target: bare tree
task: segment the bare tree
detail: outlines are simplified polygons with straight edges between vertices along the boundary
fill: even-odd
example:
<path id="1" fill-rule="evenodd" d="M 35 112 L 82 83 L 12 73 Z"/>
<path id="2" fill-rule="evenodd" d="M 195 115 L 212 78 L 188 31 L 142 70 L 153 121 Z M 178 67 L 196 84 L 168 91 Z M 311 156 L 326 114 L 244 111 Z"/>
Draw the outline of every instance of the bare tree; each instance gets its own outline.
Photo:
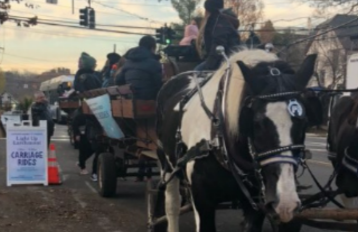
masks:
<path id="1" fill-rule="evenodd" d="M 199 4 L 200 4 L 200 0 L 171 0 L 172 5 L 173 7 L 178 13 L 179 18 L 182 20 L 183 24 L 184 25 L 188 25 L 195 15 L 196 9 Z"/>
<path id="2" fill-rule="evenodd" d="M 263 18 L 263 11 L 264 5 L 263 0 L 224 0 L 225 6 L 226 7 L 231 7 L 238 16 L 238 17 L 240 21 L 240 26 L 244 29 L 246 30 L 251 28 L 252 26 Z"/>
<path id="3" fill-rule="evenodd" d="M 267 43 L 272 42 L 275 36 L 276 32 L 273 24 L 271 20 L 269 20 L 265 22 L 264 25 L 262 25 L 258 33 L 260 37 L 262 43 Z"/>

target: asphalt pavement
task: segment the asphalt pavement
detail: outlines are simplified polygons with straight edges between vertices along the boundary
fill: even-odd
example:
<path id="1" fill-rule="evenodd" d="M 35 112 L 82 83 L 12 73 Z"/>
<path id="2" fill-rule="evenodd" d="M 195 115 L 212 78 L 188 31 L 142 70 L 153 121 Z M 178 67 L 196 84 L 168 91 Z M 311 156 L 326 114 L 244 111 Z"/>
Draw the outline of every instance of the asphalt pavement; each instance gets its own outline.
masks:
<path id="1" fill-rule="evenodd" d="M 56 155 L 61 168 L 64 182 L 61 186 L 55 187 L 37 187 L 40 188 L 50 188 L 67 189 L 72 191 L 72 197 L 76 203 L 85 210 L 88 207 L 95 205 L 99 209 L 98 212 L 94 212 L 94 218 L 98 218 L 92 222 L 101 229 L 97 231 L 110 232 L 142 232 L 146 231 L 146 224 L 147 220 L 145 198 L 145 182 L 135 182 L 133 177 L 125 180 L 118 179 L 117 194 L 115 197 L 107 199 L 101 198 L 97 192 L 97 183 L 92 182 L 89 175 L 84 176 L 80 176 L 78 167 L 76 165 L 78 152 L 70 145 L 66 131 L 66 127 L 61 125 L 57 125 L 55 134 L 52 140 L 56 146 Z M 325 183 L 333 170 L 327 157 L 327 153 L 325 149 L 325 138 L 316 136 L 308 135 L 306 144 L 313 154 L 313 158 L 309 162 L 310 166 L 317 178 L 321 183 Z M 237 232 L 239 227 L 241 212 L 238 210 L 222 210 L 217 212 L 217 232 Z M 181 231 L 186 232 L 194 231 L 194 222 L 192 213 L 188 213 L 180 218 Z M 4 177 L 0 179 L 0 189 L 6 189 L 5 180 L 5 149 L 0 149 L 0 174 Z M 310 184 L 314 185 L 307 172 L 300 179 L 301 184 Z M 304 227 L 301 231 L 308 232 L 317 232 L 321 230 L 308 227 Z M 313 186 L 308 192 L 314 193 L 318 191 L 317 187 Z M 5 147 L 5 141 L 3 138 L 0 142 L 0 147 Z M 91 170 L 92 160 L 87 162 L 89 172 Z M 269 226 L 265 226 L 264 232 L 271 231 Z M 30 191 L 30 187 L 19 187 L 26 191 Z M 78 230 L 78 232 L 86 232 L 90 230 Z"/>

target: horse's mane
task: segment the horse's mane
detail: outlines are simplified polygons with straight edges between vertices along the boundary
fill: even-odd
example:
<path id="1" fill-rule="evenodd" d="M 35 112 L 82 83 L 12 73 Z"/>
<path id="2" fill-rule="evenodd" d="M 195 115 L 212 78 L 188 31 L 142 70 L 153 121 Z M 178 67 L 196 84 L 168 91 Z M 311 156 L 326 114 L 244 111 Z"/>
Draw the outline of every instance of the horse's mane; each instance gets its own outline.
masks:
<path id="1" fill-rule="evenodd" d="M 263 62 L 274 62 L 280 60 L 275 54 L 271 53 L 267 53 L 266 51 L 259 49 L 254 49 L 250 50 L 244 47 L 240 47 L 230 55 L 229 60 L 231 67 L 231 72 L 230 84 L 228 89 L 227 98 L 226 114 L 229 131 L 232 135 L 237 135 L 239 127 L 239 117 L 242 99 L 244 98 L 245 88 L 245 81 L 240 68 L 236 62 L 241 61 L 250 68 L 253 68 L 257 65 Z M 207 84 L 211 84 L 217 88 L 218 84 L 222 77 L 225 73 L 226 67 L 226 62 L 223 62 L 218 70 L 212 78 L 212 82 Z M 211 95 L 215 97 L 215 94 Z"/>

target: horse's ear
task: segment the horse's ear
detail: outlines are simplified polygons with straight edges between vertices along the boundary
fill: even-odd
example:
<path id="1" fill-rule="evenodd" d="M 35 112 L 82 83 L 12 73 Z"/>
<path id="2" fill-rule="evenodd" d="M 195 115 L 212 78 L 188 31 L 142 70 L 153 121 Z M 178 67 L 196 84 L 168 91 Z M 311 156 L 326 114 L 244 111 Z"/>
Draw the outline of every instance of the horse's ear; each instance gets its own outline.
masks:
<path id="1" fill-rule="evenodd" d="M 299 88 L 303 88 L 302 89 L 306 88 L 307 85 L 313 75 L 315 66 L 315 62 L 317 57 L 317 54 L 310 54 L 312 55 L 308 55 L 303 62 L 299 70 L 297 71 L 296 76 L 297 80 L 296 81 L 298 84 Z"/>
<path id="2" fill-rule="evenodd" d="M 258 89 L 259 83 L 257 83 L 256 79 L 252 70 L 241 61 L 237 61 L 237 63 L 239 67 L 240 68 L 245 81 L 253 92 L 254 94 L 258 94 L 260 91 L 260 89 Z"/>
<path id="3" fill-rule="evenodd" d="M 241 61 L 237 61 L 237 63 L 239 67 L 240 68 L 245 80 L 246 81 L 250 81 L 252 74 L 252 72 L 249 67 L 248 67 L 244 64 L 245 63 Z"/>

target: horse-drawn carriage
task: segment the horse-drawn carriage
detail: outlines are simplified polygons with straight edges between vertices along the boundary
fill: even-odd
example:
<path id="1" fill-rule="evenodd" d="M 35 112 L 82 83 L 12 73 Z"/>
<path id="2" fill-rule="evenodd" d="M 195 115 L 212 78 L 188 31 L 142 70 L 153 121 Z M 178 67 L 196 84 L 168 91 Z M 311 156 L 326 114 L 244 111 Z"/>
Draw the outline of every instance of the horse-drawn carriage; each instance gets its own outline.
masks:
<path id="1" fill-rule="evenodd" d="M 147 185 L 148 231 L 163 232 L 169 228 L 169 232 L 178 232 L 178 216 L 193 209 L 198 231 L 215 231 L 215 217 L 211 217 L 216 209 L 243 209 L 246 223 L 243 231 L 261 231 L 263 219 L 268 216 L 275 232 L 299 232 L 303 224 L 328 230 L 358 231 L 357 223 L 347 223 L 342 220 L 358 220 L 358 210 L 346 209 L 325 209 L 328 203 L 332 202 L 342 207 L 334 198 L 343 191 L 330 190 L 331 178 L 324 187 L 316 180 L 305 160 L 307 159 L 304 143 L 305 121 L 304 107 L 302 99 L 305 87 L 312 74 L 316 56 L 309 56 L 295 75 L 286 63 L 279 61 L 273 56 L 256 50 L 239 52 L 228 59 L 220 49 L 227 62 L 216 72 L 197 78 L 197 73 L 193 72 L 183 73 L 167 82 L 158 97 L 158 102 L 134 99 L 129 86 L 117 86 L 85 92 L 81 97 L 89 99 L 109 94 L 112 116 L 126 136 L 119 140 L 109 138 L 104 131 L 98 137 L 107 152 L 100 154 L 98 171 L 100 194 L 107 197 L 115 194 L 117 177 L 136 176 L 127 172 L 128 167 L 139 167 L 129 161 L 144 156 L 153 167 L 157 162 L 161 170 L 161 184 L 150 180 Z M 295 172 L 299 166 L 307 169 L 320 190 L 318 194 L 302 194 L 296 188 L 297 181 Z M 83 100 L 81 106 L 85 114 L 92 115 L 91 110 Z M 229 192 L 234 195 L 226 196 L 222 191 Z M 241 153 L 249 156 L 240 157 Z"/>

